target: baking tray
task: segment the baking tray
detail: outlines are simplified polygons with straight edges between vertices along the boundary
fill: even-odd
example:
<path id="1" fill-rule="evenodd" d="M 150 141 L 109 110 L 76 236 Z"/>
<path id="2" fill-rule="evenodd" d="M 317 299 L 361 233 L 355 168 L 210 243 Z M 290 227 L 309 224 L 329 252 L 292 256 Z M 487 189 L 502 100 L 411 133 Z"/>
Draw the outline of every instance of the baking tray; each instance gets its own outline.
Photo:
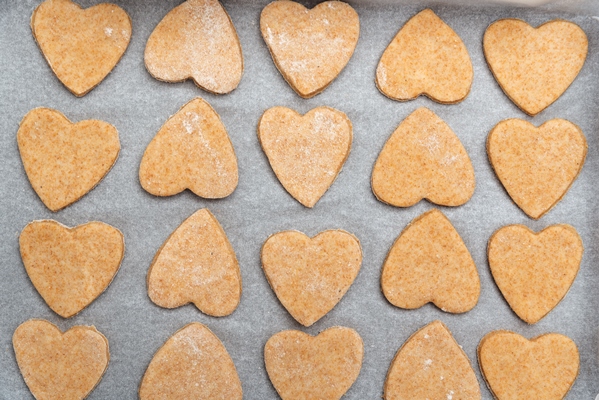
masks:
<path id="1" fill-rule="evenodd" d="M 580 349 L 580 374 L 567 398 L 592 400 L 599 392 L 599 255 L 596 244 L 599 240 L 599 134 L 599 21 L 593 18 L 593 2 L 560 3 L 536 8 L 495 5 L 457 6 L 434 2 L 352 2 L 360 17 L 361 31 L 356 51 L 345 70 L 324 92 L 307 101 L 297 96 L 278 73 L 259 32 L 259 14 L 268 1 L 224 2 L 241 40 L 246 68 L 238 89 L 222 97 L 202 91 L 191 82 L 168 84 L 152 79 L 143 66 L 144 44 L 157 23 L 180 0 L 143 0 L 115 1 L 130 14 L 133 24 L 132 41 L 121 62 L 101 84 L 83 98 L 75 98 L 54 76 L 33 40 L 28 22 L 38 0 L 0 0 L 0 306 L 0 399 L 32 399 L 19 372 L 10 341 L 16 326 L 29 318 L 45 318 L 65 330 L 75 325 L 94 325 L 109 339 L 111 356 L 109 368 L 89 399 L 135 399 L 141 378 L 156 350 L 178 329 L 192 321 L 204 322 L 223 341 L 236 365 L 246 399 L 277 399 L 264 367 L 263 347 L 269 336 L 284 329 L 299 329 L 312 335 L 335 324 L 355 328 L 365 341 L 365 357 L 360 376 L 344 397 L 348 399 L 376 399 L 381 397 L 386 373 L 395 352 L 414 331 L 437 318 L 447 324 L 472 361 L 485 400 L 493 398 L 480 375 L 476 355 L 477 344 L 486 333 L 496 329 L 509 329 L 530 338 L 546 332 L 559 332 L 572 338 Z M 377 201 L 369 188 L 372 167 L 387 138 L 407 115 L 420 106 L 428 107 L 444 119 L 457 134 L 471 157 L 478 183 L 473 198 L 463 206 L 442 209 L 456 227 L 475 260 L 482 283 L 479 303 L 472 311 L 458 315 L 446 314 L 430 304 L 414 311 L 395 308 L 382 295 L 379 282 L 382 264 L 392 243 L 408 222 L 433 206 L 425 200 L 410 208 L 395 208 Z M 50 218 L 71 226 L 97 219 L 119 228 L 125 235 L 126 253 L 120 270 L 106 292 L 73 319 L 62 319 L 48 308 L 27 277 L 19 255 L 18 234 L 29 221 Z M 122 149 L 115 167 L 95 189 L 76 203 L 55 214 L 46 209 L 31 188 L 22 167 L 15 138 L 20 120 L 32 107 L 53 107 L 74 121 L 93 118 L 113 123 L 119 131 Z M 482 36 L 489 23 L 504 17 L 520 17 L 535 26 L 553 18 L 564 18 L 579 24 L 589 37 L 589 56 L 577 79 L 558 101 L 534 118 L 527 117 L 503 93 L 489 71 L 482 52 Z M 215 318 L 204 315 L 191 304 L 171 311 L 155 306 L 146 295 L 146 273 L 156 251 L 173 230 L 190 214 L 207 206 L 221 222 L 239 258 L 244 290 L 239 308 L 229 317 Z M 585 167 L 562 201 L 542 219 L 533 222 L 510 200 L 488 163 L 485 146 L 488 131 L 500 120 L 517 117 L 539 124 L 553 118 L 565 118 L 581 126 L 589 145 Z M 231 137 L 239 162 L 239 185 L 232 195 L 222 200 L 204 200 L 188 192 L 162 199 L 144 192 L 138 181 L 138 168 L 145 148 L 168 117 L 196 95 L 205 98 L 220 115 Z M 271 233 L 295 228 L 309 235 L 335 228 L 345 229 L 360 238 L 365 258 L 359 275 L 341 302 L 327 315 L 310 328 L 303 328 L 286 312 L 267 283 L 260 265 L 260 247 Z M 518 222 L 538 231 L 551 224 L 569 223 L 578 230 L 586 247 L 580 271 L 568 295 L 548 316 L 529 327 L 512 312 L 492 280 L 486 257 L 487 240 L 496 229 Z M 287 194 L 273 173 L 257 139 L 256 127 L 263 110 L 281 104 L 303 113 L 322 104 L 344 111 L 353 122 L 354 138 L 351 153 L 337 180 L 313 209 L 305 208 Z M 407 20 L 425 7 L 430 7 L 459 34 L 468 49 L 475 70 L 471 94 L 461 104 L 441 105 L 423 97 L 405 103 L 388 100 L 374 86 L 375 68 L 388 43 Z M 84 0 L 79 3 L 88 8 L 98 1 Z"/>

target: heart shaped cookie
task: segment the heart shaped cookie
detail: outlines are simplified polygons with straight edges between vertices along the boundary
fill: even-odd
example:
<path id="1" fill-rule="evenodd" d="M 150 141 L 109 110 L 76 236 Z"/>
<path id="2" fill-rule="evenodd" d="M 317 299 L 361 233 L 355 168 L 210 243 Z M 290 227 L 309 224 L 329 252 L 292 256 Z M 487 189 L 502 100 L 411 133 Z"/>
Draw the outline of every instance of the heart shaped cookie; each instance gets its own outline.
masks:
<path id="1" fill-rule="evenodd" d="M 265 345 L 264 354 L 266 368 L 269 378 L 282 400 L 303 399 L 317 399 L 338 400 L 346 393 L 357 378 L 361 368 L 364 350 L 363 341 L 355 330 L 343 327 L 332 327 L 313 337 L 300 331 L 293 330 L 283 331 L 272 336 Z"/>
<path id="2" fill-rule="evenodd" d="M 282 304 L 295 319 L 304 326 L 310 326 L 324 316 L 340 301 L 351 285 L 359 272 L 362 260 L 362 250 L 358 239 L 349 233 L 341 230 L 327 230 L 311 238 L 298 231 L 290 231 L 280 232 L 270 236 L 264 244 L 261 253 L 262 266 L 268 282 Z"/>
<path id="3" fill-rule="evenodd" d="M 213 316 L 225 316 L 231 314 L 236 308 L 240 301 L 242 286 L 239 265 L 232 247 L 222 227 L 208 209 L 201 209 L 185 220 L 169 237 L 155 255 L 147 275 L 148 295 L 155 304 L 165 308 L 176 308 L 192 302 L 203 313 Z"/>
<path id="4" fill-rule="evenodd" d="M 86 398 L 99 382 L 108 366 L 110 356 L 108 342 L 104 336 L 92 326 L 76 326 L 63 333 L 54 325 L 46 320 L 33 320 L 25 321 L 16 329 L 13 336 L 13 346 L 17 363 L 26 384 L 34 397 L 38 400 L 62 399 L 67 400 L 77 400 Z"/>
<path id="5" fill-rule="evenodd" d="M 480 283 L 478 273 L 472 257 L 461 238 L 450 222 L 439 210 L 433 209 L 414 219 L 402 232 L 392 246 L 384 262 L 381 279 L 382 291 L 389 302 L 398 307 L 408 309 L 415 309 L 431 302 L 444 311 L 451 313 L 461 313 L 469 311 L 477 304 L 480 292 Z"/>
<path id="6" fill-rule="evenodd" d="M 185 326 L 168 339 L 160 349 L 156 352 L 145 373 L 139 389 L 139 396 L 140 400 L 161 399 L 207 399 L 242 400 L 242 387 L 234 364 L 222 342 L 205 325 L 195 322 Z"/>
<path id="7" fill-rule="evenodd" d="M 95 187 L 110 170 L 117 160 L 120 149 L 118 133 L 115 127 L 105 122 L 97 120 L 85 120 L 74 124 L 58 111 L 46 108 L 37 108 L 30 111 L 22 120 L 17 135 L 17 141 L 20 154 L 26 174 L 33 188 L 44 204 L 52 211 L 57 211 L 75 202 Z"/>
<path id="8" fill-rule="evenodd" d="M 579 354 L 576 344 L 569 338 L 563 335 L 553 333 L 545 334 L 529 340 L 515 333 L 507 331 L 495 331 L 486 335 L 481 341 L 478 348 L 478 356 L 480 368 L 483 376 L 495 398 L 499 400 L 526 399 L 560 400 L 564 398 L 576 379 L 579 369 Z"/>
<path id="9" fill-rule="evenodd" d="M 535 29 L 522 20 L 514 19 L 502 19 L 491 24 L 484 33 L 483 48 L 487 63 L 500 86 L 509 98 L 523 111 L 533 117 L 557 100 L 575 79 L 585 62 L 588 46 L 587 36 L 581 28 L 572 22 L 561 20 L 548 21 Z"/>
<path id="10" fill-rule="evenodd" d="M 139 173 L 140 183 L 145 190 L 156 196 L 171 196 L 188 189 L 202 198 L 222 198 L 231 194 L 236 188 L 238 181 L 237 159 L 232 144 L 225 128 L 218 114 L 207 102 L 200 98 L 196 98 L 186 104 L 164 124 L 146 149 L 141 162 Z"/>
<path id="11" fill-rule="evenodd" d="M 273 170 L 284 188 L 303 205 L 312 208 L 335 180 L 349 154 L 353 138 L 351 121 L 343 112 L 327 107 L 319 107 L 311 110 L 303 116 L 286 107 L 274 107 L 267 110 L 262 116 L 258 125 L 258 138 Z"/>
<path id="12" fill-rule="evenodd" d="M 156 27 L 150 36 L 145 48 L 144 59 L 147 70 L 156 79 L 168 82 L 180 82 L 191 78 L 198 87 L 215 94 L 226 94 L 238 87 L 243 71 L 243 57 L 240 43 L 234 26 L 228 14 L 218 0 L 188 0 L 171 10 Z"/>
<path id="13" fill-rule="evenodd" d="M 69 0 L 46 0 L 35 9 L 31 19 L 31 27 L 33 35 L 50 67 L 60 81 L 75 95 L 80 97 L 86 94 L 99 84 L 111 71 L 119 61 L 127 48 L 131 37 L 132 28 L 130 18 L 124 10 L 114 4 L 102 3 L 84 10 L 78 5 Z"/>
<path id="14" fill-rule="evenodd" d="M 119 268 L 124 254 L 124 239 L 120 230 L 101 222 L 90 222 L 73 228 L 69 228 L 53 220 L 43 220 L 29 223 L 22 231 L 19 238 L 20 253 L 26 270 L 33 285 L 51 309 L 63 318 L 69 318 L 81 311 L 97 298 L 111 283 Z"/>
<path id="15" fill-rule="evenodd" d="M 583 242 L 573 226 L 565 225 L 553 225 L 536 234 L 523 225 L 512 225 L 504 227 L 495 232 L 489 241 L 488 250 L 489 265 L 495 281 L 509 305 L 519 317 L 529 324 L 534 324 L 548 314 L 565 296 L 577 275 L 583 254 Z"/>
<path id="16" fill-rule="evenodd" d="M 538 128 L 526 121 L 518 119 L 508 119 L 497 124 L 490 132 L 487 141 L 487 150 L 490 161 L 499 179 L 514 202 L 531 218 L 538 219 L 556 205 L 566 193 L 582 169 L 587 154 L 587 142 L 580 128 L 571 122 L 561 119 L 548 120 Z"/>
<path id="17" fill-rule="evenodd" d="M 401 28 L 384 52 L 377 67 L 376 74 L 376 85 L 382 93 L 392 99 L 402 101 L 411 100 L 423 94 L 435 101 L 450 104 L 462 101 L 470 93 L 473 77 L 473 68 L 467 49 L 458 35 L 430 9 L 425 9 L 414 16 Z"/>
<path id="18" fill-rule="evenodd" d="M 339 74 L 349 61 L 357 44 L 360 28 L 358 15 L 350 5 L 340 1 L 325 1 L 309 10 L 299 3 L 292 1 L 281 0 L 272 2 L 263 9 L 260 18 L 260 30 L 276 66 L 290 86 L 303 98 L 309 98 L 323 91 Z"/>
<path id="19" fill-rule="evenodd" d="M 378 158 L 373 169 L 371 185 L 374 195 L 381 201 L 397 207 L 410 207 L 424 198 L 436 204 L 447 206 L 458 206 L 464 204 L 472 197 L 475 187 L 474 171 L 469 157 L 459 139 L 447 124 L 431 111 L 425 108 L 418 108 L 400 124 L 387 141 Z"/>
<path id="20" fill-rule="evenodd" d="M 441 321 L 434 321 L 419 330 L 410 337 L 397 352 L 388 371 L 384 387 L 384 400 L 413 399 L 481 399 L 481 393 L 478 381 L 467 356 L 455 340 L 447 327 Z"/>

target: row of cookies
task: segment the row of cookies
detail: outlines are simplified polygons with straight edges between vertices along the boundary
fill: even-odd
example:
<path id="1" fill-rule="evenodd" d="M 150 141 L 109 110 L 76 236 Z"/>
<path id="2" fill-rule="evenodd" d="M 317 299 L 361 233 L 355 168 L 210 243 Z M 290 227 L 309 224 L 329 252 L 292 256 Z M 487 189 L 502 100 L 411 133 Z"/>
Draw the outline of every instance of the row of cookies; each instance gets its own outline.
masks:
<path id="1" fill-rule="evenodd" d="M 536 115 L 555 101 L 570 85 L 584 64 L 588 48 L 587 35 L 576 24 L 562 20 L 550 21 L 535 29 L 522 20 L 504 19 L 490 25 L 484 35 L 483 45 L 486 60 L 499 84 L 509 98 L 528 115 Z M 351 6 L 340 1 L 326 1 L 309 10 L 294 1 L 280 0 L 265 6 L 260 17 L 260 29 L 275 64 L 287 82 L 301 97 L 309 98 L 323 91 L 337 76 L 350 60 L 358 41 L 360 29 L 359 16 Z M 239 85 L 243 71 L 243 56 L 237 33 L 229 16 L 218 0 L 188 0 L 170 11 L 156 27 L 148 39 L 144 56 L 146 68 L 154 78 L 169 82 L 179 82 L 190 78 L 204 90 L 219 94 L 229 93 Z M 31 22 L 34 37 L 51 68 L 67 88 L 77 96 L 83 96 L 101 82 L 122 57 L 131 37 L 131 21 L 126 12 L 113 4 L 103 4 L 84 10 L 69 0 L 47 0 L 35 9 Z M 382 93 L 393 99 L 403 101 L 425 95 L 436 101 L 449 104 L 462 101 L 470 91 L 473 78 L 473 68 L 467 49 L 458 35 L 431 10 L 426 9 L 413 17 L 401 28 L 383 53 L 376 71 L 376 84 Z"/>
<path id="2" fill-rule="evenodd" d="M 358 378 L 364 356 L 364 343 L 357 331 L 344 327 L 331 327 L 313 337 L 300 331 L 290 330 L 279 332 L 270 337 L 264 346 L 264 360 L 268 377 L 282 400 L 318 399 L 339 400 Z M 44 320 L 29 320 L 19 326 L 13 336 L 13 345 L 18 365 L 28 387 L 36 398 L 58 398 L 83 399 L 94 389 L 107 369 L 110 356 L 107 338 L 92 326 L 76 326 L 63 333 L 54 325 Z M 566 336 L 554 333 L 541 335 L 530 340 L 510 331 L 493 331 L 483 337 L 478 347 L 478 363 L 485 381 L 497 400 L 526 398 L 557 400 L 564 398 L 578 375 L 579 355 L 576 344 Z M 161 399 L 243 399 L 242 386 L 233 361 L 219 338 L 204 325 L 196 322 L 188 324 L 173 334 L 155 354 L 147 368 L 139 386 L 140 400 Z M 481 390 L 470 361 L 447 327 L 441 321 L 434 321 L 417 331 L 400 347 L 389 367 L 383 390 L 384 400 L 415 399 L 482 399 Z"/>

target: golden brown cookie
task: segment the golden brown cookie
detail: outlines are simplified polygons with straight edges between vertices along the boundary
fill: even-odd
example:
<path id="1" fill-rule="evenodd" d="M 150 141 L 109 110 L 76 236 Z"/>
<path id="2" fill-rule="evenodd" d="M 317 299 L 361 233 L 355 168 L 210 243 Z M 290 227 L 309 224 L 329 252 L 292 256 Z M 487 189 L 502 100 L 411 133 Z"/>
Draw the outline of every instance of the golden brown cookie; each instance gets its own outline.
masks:
<path id="1" fill-rule="evenodd" d="M 364 351 L 362 339 L 355 330 L 343 327 L 332 327 L 313 337 L 298 330 L 289 330 L 280 332 L 272 336 L 265 345 L 264 354 L 266 368 L 269 378 L 282 400 L 307 399 L 338 400 L 346 393 L 357 378 L 361 368 Z"/>
<path id="2" fill-rule="evenodd" d="M 145 48 L 144 59 L 147 70 L 156 79 L 168 82 L 180 82 L 191 78 L 198 87 L 215 94 L 226 94 L 238 87 L 243 71 L 243 57 L 240 43 L 234 26 L 228 14 L 218 0 L 188 0 L 171 10 L 156 27 L 150 36 Z"/>
<path id="3" fill-rule="evenodd" d="M 242 400 L 242 387 L 234 364 L 222 342 L 205 325 L 195 322 L 187 325 L 178 331 L 164 343 L 162 347 L 156 352 L 145 373 L 139 389 L 139 400 L 166 399 L 203 399 Z"/>
<path id="4" fill-rule="evenodd" d="M 447 327 L 440 321 L 434 321 L 416 332 L 403 344 L 396 354 L 388 371 L 384 387 L 384 400 L 414 399 L 461 399 L 465 400 L 482 399 L 478 381 L 467 356 L 455 340 Z"/>
<path id="5" fill-rule="evenodd" d="M 467 49 L 458 35 L 430 9 L 425 9 L 414 16 L 401 28 L 384 52 L 376 70 L 376 85 L 382 93 L 392 99 L 402 101 L 411 100 L 423 94 L 435 101 L 442 103 L 456 103 L 461 101 L 470 93 L 473 77 L 473 68 Z"/>
<path id="6" fill-rule="evenodd" d="M 585 62 L 588 46 L 587 36 L 581 28 L 572 22 L 561 20 L 549 21 L 535 28 L 518 19 L 502 19 L 491 24 L 484 33 L 483 48 L 487 63 L 500 86 L 509 98 L 525 113 L 534 116 L 556 101 L 575 79 Z"/>
<path id="7" fill-rule="evenodd" d="M 350 60 L 358 41 L 360 28 L 358 15 L 350 5 L 340 1 L 324 1 L 308 11 L 303 5 L 293 1 L 279 0 L 271 3 L 264 8 L 260 17 L 260 30 L 276 66 L 290 86 L 303 98 L 309 98 L 323 91 L 339 74 Z"/>
<path id="8" fill-rule="evenodd" d="M 33 285 L 51 309 L 63 318 L 69 318 L 81 311 L 97 298 L 111 283 L 119 268 L 124 254 L 124 239 L 120 230 L 101 222 L 90 222 L 73 228 L 69 228 L 53 220 L 43 220 L 29 223 L 22 231 L 19 238 L 20 251 L 23 263 Z"/>
<path id="9" fill-rule="evenodd" d="M 262 266 L 268 282 L 282 304 L 295 319 L 304 326 L 310 326 L 324 316 L 340 301 L 351 285 L 359 272 L 362 260 L 362 252 L 359 240 L 351 234 L 342 230 L 326 230 L 311 238 L 298 231 L 286 231 L 277 233 L 269 237 L 262 247 L 261 256 Z"/>
<path id="10" fill-rule="evenodd" d="M 302 116 L 295 111 L 285 107 L 273 107 L 264 112 L 258 124 L 258 138 L 273 170 L 284 188 L 303 205 L 312 208 L 335 180 L 349 154 L 353 137 L 351 120 L 344 113 L 329 107 L 317 107 Z"/>
<path id="11" fill-rule="evenodd" d="M 57 211 L 77 201 L 96 186 L 110 170 L 117 160 L 120 149 L 119 135 L 115 127 L 105 122 L 97 120 L 85 120 L 74 124 L 58 111 L 46 108 L 37 108 L 30 111 L 22 120 L 17 135 L 17 141 L 24 168 L 31 185 L 42 201 L 52 211 Z"/>
<path id="12" fill-rule="evenodd" d="M 110 356 L 108 342 L 104 336 L 92 326 L 76 326 L 63 333 L 53 324 L 44 320 L 32 319 L 21 324 L 15 331 L 13 338 L 13 347 L 18 365 L 26 384 L 34 397 L 38 400 L 78 400 L 86 398 L 99 382 L 108 366 Z"/>
<path id="13" fill-rule="evenodd" d="M 31 27 L 33 35 L 50 67 L 60 81 L 76 96 L 83 96 L 93 89 L 107 76 L 120 60 L 130 41 L 132 29 L 130 17 L 124 10 L 114 4 L 102 3 L 84 10 L 77 4 L 69 0 L 46 0 L 34 10 L 31 20 Z"/>
<path id="14" fill-rule="evenodd" d="M 579 353 L 576 345 L 569 337 L 559 334 L 551 333 L 542 335 L 530 340 L 512 332 L 499 330 L 487 334 L 481 341 L 478 348 L 478 356 L 481 372 L 488 386 L 496 399 L 501 400 L 536 399 L 551 400 L 560 400 L 564 398 L 576 379 L 579 369 Z"/>
<path id="15" fill-rule="evenodd" d="M 387 141 L 380 153 L 373 169 L 371 184 L 373 192 L 380 201 L 399 207 L 410 207 L 424 198 L 436 204 L 448 206 L 458 206 L 464 204 L 472 197 L 475 187 L 474 171 L 469 157 L 459 139 L 445 122 L 427 108 L 418 108 L 400 124 Z"/>
<path id="16" fill-rule="evenodd" d="M 242 288 L 240 269 L 235 253 L 222 227 L 208 209 L 201 209 L 185 220 L 169 237 L 155 255 L 147 275 L 148 294 L 151 300 L 158 305 L 165 308 L 176 308 L 192 302 L 203 313 L 213 316 L 225 316 L 231 314 L 239 304 Z"/>
<path id="17" fill-rule="evenodd" d="M 414 219 L 402 232 L 391 247 L 383 266 L 381 281 L 382 291 L 389 302 L 398 307 L 408 309 L 415 309 L 431 302 L 444 311 L 451 313 L 461 313 L 469 311 L 477 304 L 480 292 L 480 283 L 476 266 L 468 250 L 458 233 L 447 218 L 439 210 L 433 209 Z"/>
<path id="18" fill-rule="evenodd" d="M 534 324 L 545 316 L 564 298 L 571 286 L 578 272 L 583 253 L 583 242 L 573 226 L 563 224 L 553 225 L 537 233 L 522 225 L 512 225 L 504 227 L 495 232 L 489 241 L 488 250 L 489 265 L 495 281 L 512 310 L 527 323 Z"/>
<path id="19" fill-rule="evenodd" d="M 537 128 L 529 122 L 518 119 L 508 119 L 497 124 L 490 132 L 487 141 L 487 150 L 490 161 L 499 179 L 514 202 L 531 218 L 538 219 L 556 205 L 566 193 L 582 169 L 587 154 L 587 142 L 580 128 L 571 122 L 561 119 L 549 120 Z"/>
<path id="20" fill-rule="evenodd" d="M 171 196 L 188 189 L 202 198 L 222 198 L 231 194 L 236 188 L 238 181 L 238 169 L 236 156 L 226 129 L 217 113 L 207 102 L 200 98 L 195 98 L 186 104 L 164 124 L 145 150 L 140 166 L 139 177 L 142 187 L 151 194 L 158 196 Z"/>

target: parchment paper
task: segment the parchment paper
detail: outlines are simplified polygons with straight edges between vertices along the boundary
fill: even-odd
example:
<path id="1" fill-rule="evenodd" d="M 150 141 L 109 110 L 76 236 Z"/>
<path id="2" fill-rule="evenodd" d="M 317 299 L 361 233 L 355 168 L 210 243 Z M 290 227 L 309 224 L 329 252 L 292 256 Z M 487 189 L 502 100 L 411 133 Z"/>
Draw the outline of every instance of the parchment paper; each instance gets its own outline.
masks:
<path id="1" fill-rule="evenodd" d="M 109 368 L 89 399 L 135 399 L 141 378 L 156 350 L 178 329 L 192 321 L 204 322 L 218 335 L 235 361 L 246 399 L 277 399 L 263 364 L 263 345 L 272 334 L 285 329 L 298 329 L 313 334 L 334 325 L 356 328 L 365 342 L 365 360 L 359 377 L 347 394 L 346 399 L 377 399 L 381 396 L 386 373 L 395 352 L 414 331 L 437 318 L 446 323 L 471 360 L 486 400 L 492 398 L 480 375 L 475 350 L 483 335 L 495 329 L 510 329 L 529 338 L 547 332 L 559 332 L 572 338 L 580 348 L 581 372 L 569 395 L 568 399 L 593 399 L 599 392 L 599 274 L 597 244 L 599 240 L 599 137 L 599 23 L 582 6 L 575 15 L 553 8 L 522 8 L 499 6 L 453 6 L 424 1 L 405 5 L 354 3 L 361 21 L 361 34 L 355 54 L 337 80 L 321 94 L 307 101 L 296 95 L 279 74 L 259 33 L 259 14 L 268 1 L 223 2 L 238 30 L 245 60 L 245 72 L 239 88 L 221 97 L 203 92 L 191 82 L 168 84 L 152 79 L 143 66 L 143 47 L 155 26 L 180 0 L 145 0 L 115 1 L 132 16 L 133 39 L 121 62 L 99 86 L 83 98 L 75 98 L 53 75 L 31 36 L 29 20 L 38 0 L 0 0 L 0 399 L 32 399 L 16 365 L 10 337 L 18 325 L 30 318 L 45 318 L 66 330 L 75 325 L 94 325 L 109 339 L 111 356 Z M 472 199 L 460 208 L 442 208 L 466 243 L 478 267 L 482 288 L 479 304 L 463 315 L 449 315 L 430 305 L 409 312 L 389 305 L 380 291 L 380 269 L 391 244 L 409 221 L 434 206 L 425 201 L 404 210 L 377 202 L 370 189 L 371 169 L 386 139 L 406 116 L 419 106 L 427 106 L 447 122 L 461 140 L 473 162 L 478 186 Z M 51 217 L 71 227 L 95 219 L 117 227 L 125 234 L 126 252 L 122 267 L 107 291 L 76 317 L 66 320 L 51 312 L 28 279 L 19 255 L 18 234 L 29 221 Z M 74 121 L 93 118 L 113 123 L 119 131 L 122 148 L 118 161 L 106 178 L 80 201 L 55 214 L 47 210 L 31 188 L 22 167 L 15 139 L 19 122 L 30 109 L 41 106 L 55 108 Z M 482 36 L 489 23 L 503 17 L 520 17 L 535 26 L 554 18 L 566 18 L 580 25 L 589 37 L 589 56 L 579 76 L 560 99 L 537 117 L 529 118 L 506 97 L 492 77 L 482 54 Z M 156 198 L 144 191 L 138 181 L 138 168 L 144 150 L 166 119 L 196 95 L 205 98 L 223 118 L 239 160 L 240 185 L 228 199 L 206 201 L 188 192 L 169 198 Z M 191 305 L 172 310 L 161 309 L 148 300 L 145 275 L 156 251 L 173 230 L 194 211 L 207 206 L 221 222 L 239 258 L 243 280 L 243 294 L 239 308 L 224 319 L 208 317 Z M 484 145 L 490 129 L 502 119 L 523 118 L 538 125 L 551 118 L 565 118 L 581 126 L 590 146 L 585 167 L 563 200 L 539 221 L 530 220 L 510 199 L 492 171 Z M 259 251 L 266 237 L 280 230 L 297 229 L 311 235 L 334 227 L 350 231 L 360 239 L 365 257 L 361 271 L 346 295 L 330 313 L 307 330 L 294 321 L 277 300 L 261 270 Z M 511 311 L 492 279 L 486 257 L 487 240 L 497 228 L 519 222 L 537 231 L 554 223 L 569 223 L 579 231 L 586 248 L 580 271 L 568 295 L 547 317 L 532 327 L 523 322 Z M 288 195 L 275 177 L 255 136 L 258 119 L 266 108 L 280 105 L 290 107 L 302 113 L 323 104 L 346 112 L 354 126 L 354 138 L 351 154 L 337 180 L 313 209 L 306 209 Z M 464 102 L 454 105 L 440 105 L 425 98 L 403 103 L 387 99 L 374 87 L 375 68 L 384 49 L 406 20 L 428 5 L 460 35 L 471 54 L 475 75 L 472 91 Z M 97 1 L 81 1 L 86 8 Z"/>

